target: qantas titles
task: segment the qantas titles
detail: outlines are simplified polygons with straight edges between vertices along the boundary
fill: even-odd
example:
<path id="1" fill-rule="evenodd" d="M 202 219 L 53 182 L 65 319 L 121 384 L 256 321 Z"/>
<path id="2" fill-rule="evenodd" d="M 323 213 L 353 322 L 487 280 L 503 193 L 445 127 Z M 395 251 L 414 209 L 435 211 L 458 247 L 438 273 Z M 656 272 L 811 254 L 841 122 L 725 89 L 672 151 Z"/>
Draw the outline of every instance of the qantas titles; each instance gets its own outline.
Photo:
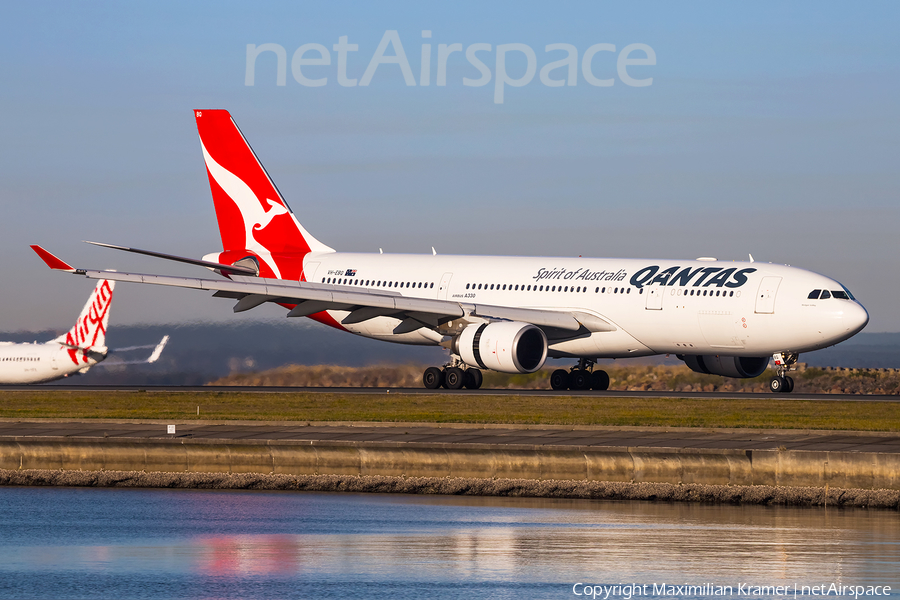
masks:
<path id="1" fill-rule="evenodd" d="M 568 270 L 564 268 L 549 269 L 539 268 L 537 274 L 531 278 L 537 281 L 541 281 L 545 279 L 560 280 L 604 281 L 621 281 L 626 278 L 627 272 L 623 269 L 613 272 L 604 270 L 600 271 L 592 271 L 586 268 L 581 268 L 574 270 Z"/>
<path id="2" fill-rule="evenodd" d="M 629 283 L 639 289 L 647 285 L 709 287 L 718 287 L 739 288 L 747 282 L 747 275 L 756 272 L 757 268 L 746 268 L 742 269 L 718 267 L 673 266 L 660 271 L 660 266 L 652 265 L 640 269 L 631 276 Z M 595 271 L 585 268 L 570 270 L 563 268 L 539 268 L 536 274 L 532 277 L 535 281 L 552 280 L 611 281 L 623 281 L 629 276 L 625 268 L 614 271 Z"/>
<path id="3" fill-rule="evenodd" d="M 633 275 L 629 282 L 639 289 L 646 285 L 677 286 L 686 286 L 692 282 L 692 287 L 722 287 L 735 288 L 743 286 L 747 281 L 747 275 L 756 272 L 757 268 L 747 268 L 743 269 L 716 267 L 686 267 L 674 266 L 661 271 L 659 266 L 654 265 L 642 268 Z"/>

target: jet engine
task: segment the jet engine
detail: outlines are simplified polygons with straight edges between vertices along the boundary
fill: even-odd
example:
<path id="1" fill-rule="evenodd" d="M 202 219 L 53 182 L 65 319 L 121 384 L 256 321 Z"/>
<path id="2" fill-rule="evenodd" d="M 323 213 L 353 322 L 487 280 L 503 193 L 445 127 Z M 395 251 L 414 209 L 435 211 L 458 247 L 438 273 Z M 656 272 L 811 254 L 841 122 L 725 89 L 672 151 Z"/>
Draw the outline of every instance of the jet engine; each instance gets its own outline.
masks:
<path id="1" fill-rule="evenodd" d="M 513 374 L 534 372 L 542 367 L 547 357 L 548 345 L 547 339 L 543 331 L 534 325 L 520 322 L 504 321 L 469 325 L 452 342 L 451 350 L 460 356 L 465 363 L 487 369 Z"/>
<path id="2" fill-rule="evenodd" d="M 678 355 L 692 371 L 705 374 L 712 374 L 736 378 L 752 378 L 761 375 L 768 365 L 769 357 L 754 357 L 707 355 Z"/>

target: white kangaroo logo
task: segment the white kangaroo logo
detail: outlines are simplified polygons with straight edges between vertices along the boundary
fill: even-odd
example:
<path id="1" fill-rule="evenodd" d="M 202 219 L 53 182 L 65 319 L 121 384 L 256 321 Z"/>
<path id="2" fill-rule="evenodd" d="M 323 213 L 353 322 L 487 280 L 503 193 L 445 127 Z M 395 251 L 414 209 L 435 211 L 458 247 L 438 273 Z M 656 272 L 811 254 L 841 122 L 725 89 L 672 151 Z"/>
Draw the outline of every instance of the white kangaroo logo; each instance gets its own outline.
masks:
<path id="1" fill-rule="evenodd" d="M 244 247 L 257 253 L 272 270 L 277 278 L 281 278 L 280 272 L 268 248 L 264 247 L 256 238 L 253 233 L 263 231 L 276 216 L 287 214 L 289 210 L 280 203 L 267 198 L 268 209 L 264 209 L 259 199 L 250 187 L 241 179 L 217 163 L 207 151 L 201 140 L 201 145 L 207 167 L 217 183 L 236 205 L 242 216 L 245 238 Z"/>
<path id="2" fill-rule="evenodd" d="M 265 202 L 269 204 L 270 209 L 263 211 L 258 202 L 255 206 L 261 210 L 254 211 L 254 216 L 248 221 L 253 222 L 252 228 L 247 229 L 247 236 L 252 231 L 261 231 L 266 228 L 273 218 L 280 215 L 287 214 L 287 209 L 282 204 L 267 198 Z M 246 214 L 241 206 L 242 216 Z"/>

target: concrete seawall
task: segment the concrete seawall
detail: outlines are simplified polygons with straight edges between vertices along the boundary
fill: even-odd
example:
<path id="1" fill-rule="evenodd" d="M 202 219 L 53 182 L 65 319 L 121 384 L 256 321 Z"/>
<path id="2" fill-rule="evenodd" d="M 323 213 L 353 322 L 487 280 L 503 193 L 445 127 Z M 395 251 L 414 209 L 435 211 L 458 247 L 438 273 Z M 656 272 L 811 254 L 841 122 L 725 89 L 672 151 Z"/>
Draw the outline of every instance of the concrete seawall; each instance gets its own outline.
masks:
<path id="1" fill-rule="evenodd" d="M 267 474 L 298 476 L 380 476 L 393 477 L 549 480 L 729 486 L 773 486 L 900 490 L 900 454 L 891 452 L 771 450 L 692 448 L 469 444 L 459 443 L 311 441 L 208 439 L 149 439 L 134 441 L 104 438 L 0 437 L 0 470 L 132 471 L 175 473 Z"/>

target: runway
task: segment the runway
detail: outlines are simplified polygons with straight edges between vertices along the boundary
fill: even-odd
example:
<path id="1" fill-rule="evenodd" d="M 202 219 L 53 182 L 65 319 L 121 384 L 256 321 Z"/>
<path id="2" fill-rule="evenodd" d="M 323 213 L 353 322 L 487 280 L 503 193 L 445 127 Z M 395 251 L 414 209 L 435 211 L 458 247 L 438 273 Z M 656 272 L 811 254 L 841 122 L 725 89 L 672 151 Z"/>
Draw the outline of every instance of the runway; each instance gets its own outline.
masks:
<path id="1" fill-rule="evenodd" d="M 775 398 L 783 400 L 877 402 L 900 402 L 900 395 L 820 394 L 791 393 L 787 394 L 727 392 L 623 391 L 619 390 L 597 391 L 564 391 L 524 389 L 432 390 L 421 388 L 318 387 L 238 386 L 146 386 L 52 384 L 48 385 L 0 385 L 0 391 L 13 391 L 50 392 L 54 391 L 97 392 L 134 392 L 138 391 L 176 393 L 219 393 L 224 392 L 247 393 L 361 394 L 442 395 L 497 396 L 529 396 L 555 398 L 572 397 L 625 398 L 731 399 L 760 399 Z"/>
<path id="2" fill-rule="evenodd" d="M 94 420 L 86 421 L 21 420 L 0 419 L 0 441 L 13 442 L 148 442 L 189 440 L 193 443 L 322 444 L 345 446 L 427 446 L 431 448 L 506 449 L 539 448 L 569 450 L 584 448 L 715 450 L 796 450 L 820 452 L 858 452 L 900 454 L 900 434 L 880 432 L 721 429 L 641 427 L 507 425 L 360 423 L 253 422 L 155 421 Z M 176 434 L 167 434 L 167 425 L 176 425 Z"/>

